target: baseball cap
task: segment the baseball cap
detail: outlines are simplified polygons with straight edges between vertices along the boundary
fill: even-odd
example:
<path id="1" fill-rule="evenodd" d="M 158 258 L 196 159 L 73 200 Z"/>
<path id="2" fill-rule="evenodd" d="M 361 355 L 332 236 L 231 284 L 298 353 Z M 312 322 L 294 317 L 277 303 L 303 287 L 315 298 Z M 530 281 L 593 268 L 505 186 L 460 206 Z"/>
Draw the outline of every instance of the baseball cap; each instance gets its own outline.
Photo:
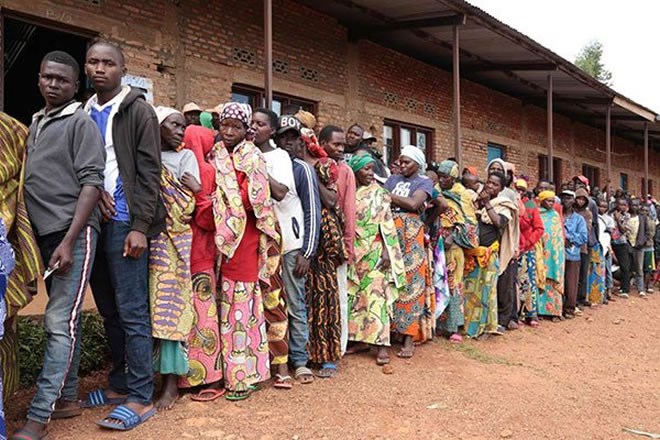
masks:
<path id="1" fill-rule="evenodd" d="M 277 135 L 280 135 L 290 130 L 295 130 L 299 135 L 301 131 L 301 124 L 299 120 L 295 116 L 291 115 L 283 115 L 278 118 L 278 128 L 276 132 Z"/>

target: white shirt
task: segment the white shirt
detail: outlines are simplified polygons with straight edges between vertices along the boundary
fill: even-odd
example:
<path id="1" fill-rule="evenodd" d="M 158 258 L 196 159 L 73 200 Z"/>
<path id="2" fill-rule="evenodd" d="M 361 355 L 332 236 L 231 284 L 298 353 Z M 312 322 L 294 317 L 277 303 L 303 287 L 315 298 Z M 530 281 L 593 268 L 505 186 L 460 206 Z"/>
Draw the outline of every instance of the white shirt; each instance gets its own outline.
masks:
<path id="1" fill-rule="evenodd" d="M 608 214 L 598 215 L 599 227 L 599 241 L 603 249 L 604 254 L 606 257 L 609 253 L 611 248 L 611 234 L 609 231 L 613 230 L 616 226 L 614 219 Z"/>
<path id="2" fill-rule="evenodd" d="M 294 250 L 301 249 L 303 245 L 304 229 L 304 215 L 300 199 L 297 193 L 291 160 L 287 152 L 279 148 L 277 148 L 271 151 L 263 153 L 266 160 L 268 173 L 270 177 L 287 187 L 288 191 L 283 200 L 274 202 L 274 210 L 280 224 L 282 236 L 282 251 L 284 254 Z"/>

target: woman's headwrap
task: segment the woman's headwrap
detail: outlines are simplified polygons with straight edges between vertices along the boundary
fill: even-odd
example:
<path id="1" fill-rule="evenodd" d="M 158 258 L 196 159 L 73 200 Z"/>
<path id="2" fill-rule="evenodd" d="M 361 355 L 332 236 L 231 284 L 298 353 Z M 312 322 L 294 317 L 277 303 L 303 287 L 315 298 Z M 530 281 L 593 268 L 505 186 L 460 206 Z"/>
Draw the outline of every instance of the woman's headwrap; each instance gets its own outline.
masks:
<path id="1" fill-rule="evenodd" d="M 540 192 L 538 196 L 539 201 L 542 202 L 545 200 L 550 199 L 555 200 L 556 196 L 555 191 L 546 190 L 541 192 Z"/>
<path id="2" fill-rule="evenodd" d="M 324 149 L 320 146 L 315 134 L 312 129 L 306 128 L 301 128 L 301 138 L 305 144 L 307 149 L 313 157 L 320 158 L 324 158 L 328 156 Z"/>
<path id="3" fill-rule="evenodd" d="M 418 164 L 419 168 L 418 172 L 420 175 L 424 175 L 426 171 L 426 160 L 425 153 L 419 148 L 412 145 L 408 145 L 402 148 L 400 155 L 408 157 Z"/>
<path id="4" fill-rule="evenodd" d="M 583 184 L 588 187 L 590 183 L 588 178 L 582 175 L 579 175 L 574 178 L 580 181 Z"/>
<path id="5" fill-rule="evenodd" d="M 252 111 L 251 107 L 247 104 L 240 103 L 236 102 L 228 102 L 223 105 L 220 114 L 220 121 L 223 121 L 227 119 L 236 119 L 244 123 L 248 127 L 250 126 L 252 117 Z"/>
<path id="6" fill-rule="evenodd" d="M 366 166 L 371 163 L 375 163 L 375 161 L 370 154 L 362 154 L 360 155 L 355 155 L 349 160 L 348 164 L 355 174 L 356 173 Z"/>
<path id="7" fill-rule="evenodd" d="M 304 110 L 300 109 L 294 116 L 306 127 L 313 130 L 317 123 L 316 117 L 311 113 Z"/>
<path id="8" fill-rule="evenodd" d="M 437 169 L 438 173 L 442 174 L 447 175 L 453 178 L 459 178 L 459 168 L 458 164 L 454 161 L 450 160 L 443 160 L 439 165 Z"/>
<path id="9" fill-rule="evenodd" d="M 502 168 L 504 174 L 507 170 L 507 166 L 505 161 L 499 158 L 495 158 L 489 162 L 486 168 L 486 174 L 490 174 L 490 167 L 491 167 L 493 163 L 499 163 Z"/>
<path id="10" fill-rule="evenodd" d="M 526 180 L 521 178 L 515 181 L 514 186 L 518 189 L 528 190 L 528 185 Z"/>
<path id="11" fill-rule="evenodd" d="M 179 114 L 183 115 L 179 110 L 169 107 L 161 106 L 157 106 L 159 107 L 154 107 L 154 109 L 156 113 L 159 124 L 162 124 L 164 121 L 166 119 L 173 114 Z"/>
<path id="12" fill-rule="evenodd" d="M 205 111 L 200 114 L 200 122 L 202 126 L 207 128 L 212 129 L 214 128 L 212 124 L 212 114 L 209 112 Z"/>

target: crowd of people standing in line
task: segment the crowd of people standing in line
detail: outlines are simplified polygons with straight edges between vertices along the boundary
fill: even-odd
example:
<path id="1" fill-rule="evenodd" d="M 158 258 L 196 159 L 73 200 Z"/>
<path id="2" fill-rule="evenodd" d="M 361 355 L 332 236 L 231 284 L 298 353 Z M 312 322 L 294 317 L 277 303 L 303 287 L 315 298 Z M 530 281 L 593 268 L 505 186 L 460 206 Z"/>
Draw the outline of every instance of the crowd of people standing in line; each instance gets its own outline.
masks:
<path id="1" fill-rule="evenodd" d="M 79 416 L 83 408 L 114 407 L 98 424 L 106 429 L 129 430 L 146 421 L 159 410 L 170 409 L 184 390 L 196 401 L 245 400 L 272 376 L 274 388 L 285 389 L 338 375 L 338 361 L 346 354 L 372 351 L 377 365 L 388 365 L 391 345 L 398 343 L 397 357 L 412 358 L 418 345 L 439 336 L 459 344 L 464 338 L 485 338 L 528 325 L 536 328 L 544 318 L 555 323 L 582 314 L 582 309 L 630 296 L 632 281 L 640 297 L 653 292 L 657 213 L 653 199 L 629 198 L 623 191 L 606 197 L 579 175 L 556 191 L 552 182 L 540 179 L 533 191 L 510 163 L 495 158 L 482 173 L 449 160 L 428 166 L 423 150 L 408 144 L 388 169 L 372 144 L 375 139 L 355 123 L 346 131 L 328 124 L 317 133 L 314 115 L 297 109 L 279 117 L 270 110 L 231 101 L 207 113 L 191 103 L 182 110 L 148 105 L 141 92 L 120 84 L 126 69 L 121 49 L 102 41 L 88 48 L 84 69 L 96 92 L 85 104 L 75 101 L 80 67 L 70 55 L 59 51 L 47 53 L 40 66 L 39 87 L 45 103 L 28 129 L 5 113 L 0 114 L 0 323 L 2 378 L 11 392 L 16 388 L 17 367 L 15 314 L 35 293 L 35 281 L 44 274 L 49 298 L 44 318 L 48 339 L 42 370 L 25 424 L 10 439 L 43 439 L 50 420 Z M 112 361 L 107 388 L 95 390 L 79 402 L 80 314 L 88 283 L 104 323 Z M 154 372 L 162 376 L 160 395 L 154 400 Z M 5 435 L 0 405 L 0 439 Z"/>

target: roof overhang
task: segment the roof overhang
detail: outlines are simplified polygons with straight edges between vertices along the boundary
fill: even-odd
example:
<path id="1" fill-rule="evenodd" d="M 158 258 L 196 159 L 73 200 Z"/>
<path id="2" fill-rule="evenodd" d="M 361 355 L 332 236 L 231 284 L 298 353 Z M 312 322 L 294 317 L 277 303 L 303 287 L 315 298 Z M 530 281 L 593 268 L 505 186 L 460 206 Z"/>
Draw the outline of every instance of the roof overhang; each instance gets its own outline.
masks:
<path id="1" fill-rule="evenodd" d="M 639 143 L 643 141 L 644 126 L 648 122 L 651 145 L 660 149 L 660 117 L 653 111 L 629 99 L 585 73 L 572 63 L 478 8 L 463 0 L 326 0 L 322 2 L 313 0 L 297 0 L 302 4 L 336 19 L 347 28 L 351 39 L 366 39 L 446 70 L 452 70 L 453 26 L 460 26 L 460 53 L 462 77 L 521 100 L 525 104 L 536 105 L 545 108 L 549 74 L 553 77 L 553 110 L 571 119 L 599 128 L 605 128 L 607 106 L 611 107 L 613 133 Z"/>

